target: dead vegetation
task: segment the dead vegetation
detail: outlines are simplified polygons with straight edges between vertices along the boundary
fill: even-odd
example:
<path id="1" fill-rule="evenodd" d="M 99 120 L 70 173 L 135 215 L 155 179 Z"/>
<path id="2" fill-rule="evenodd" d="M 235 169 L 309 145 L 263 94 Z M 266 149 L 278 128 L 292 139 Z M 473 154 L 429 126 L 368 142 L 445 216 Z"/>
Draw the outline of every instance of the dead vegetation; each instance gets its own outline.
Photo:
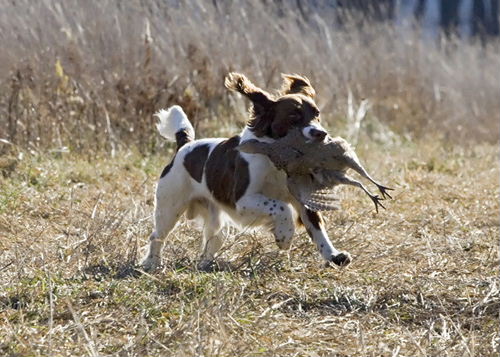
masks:
<path id="1" fill-rule="evenodd" d="M 280 88 L 280 72 L 305 74 L 311 80 L 319 96 L 319 103 L 327 121 L 343 129 L 351 125 L 346 116 L 364 97 L 372 103 L 367 119 L 404 135 L 421 136 L 431 131 L 456 141 L 476 139 L 494 142 L 499 139 L 500 85 L 497 73 L 500 66 L 500 47 L 497 39 L 487 43 L 461 43 L 453 37 L 443 38 L 438 45 L 422 41 L 417 31 L 392 27 L 384 23 L 371 23 L 355 14 L 344 13 L 341 22 L 331 8 L 297 8 L 293 2 L 221 2 L 218 7 L 200 0 L 182 2 L 157 0 L 142 2 L 135 0 L 125 2 L 107 1 L 91 4 L 70 0 L 63 2 L 22 0 L 5 4 L 0 15 L 1 44 L 9 50 L 0 52 L 0 137 L 36 149 L 59 149 L 66 146 L 73 151 L 85 152 L 96 149 L 110 151 L 135 145 L 144 153 L 157 149 L 160 144 L 155 134 L 152 113 L 172 102 L 183 107 L 202 135 L 224 135 L 235 130 L 244 118 L 244 102 L 230 99 L 223 85 L 223 77 L 232 70 L 245 73 L 257 84 L 266 89 Z"/>
<path id="2" fill-rule="evenodd" d="M 495 78 L 500 64 L 498 44 L 462 44 L 446 39 L 438 49 L 411 36 L 400 42 L 398 32 L 383 24 L 347 23 L 342 31 L 333 31 L 326 12 L 314 15 L 310 23 L 285 6 L 278 18 L 255 2 L 213 9 L 201 1 L 190 1 L 178 7 L 161 7 L 162 2 L 101 2 L 78 12 L 83 2 L 69 0 L 63 3 L 18 1 L 4 5 L 0 14 L 0 37 L 8 50 L 0 53 L 0 354 L 8 356 L 41 355 L 141 356 L 145 355 L 464 356 L 491 356 L 499 354 L 500 287 L 498 277 L 499 196 L 498 125 L 500 82 Z M 245 113 L 243 102 L 223 90 L 222 77 L 230 68 L 245 72 L 263 87 L 278 85 L 279 72 L 300 72 L 310 77 L 318 93 L 326 125 L 336 133 L 357 140 L 356 152 L 372 174 L 396 189 L 385 210 L 376 215 L 368 199 L 354 188 L 344 188 L 340 211 L 328 213 L 326 219 L 329 232 L 338 248 L 348 250 L 355 259 L 347 269 L 326 268 L 304 232 L 297 235 L 289 254 L 277 250 L 270 235 L 229 232 L 217 272 L 207 274 L 196 271 L 200 233 L 184 220 L 168 240 L 164 269 L 150 275 L 134 270 L 152 227 L 153 193 L 157 177 L 173 152 L 155 133 L 151 112 L 174 101 L 184 106 L 196 123 L 199 137 L 225 135 L 240 130 Z M 367 98 L 371 106 L 358 122 L 356 113 L 361 98 Z M 191 31 L 200 27 L 200 15 L 205 19 L 203 31 Z"/>
<path id="3" fill-rule="evenodd" d="M 165 267 L 155 274 L 141 274 L 134 270 L 150 230 L 154 183 L 166 157 L 119 154 L 115 160 L 26 155 L 14 172 L 4 171 L 1 188 L 0 217 L 1 244 L 0 349 L 3 355 L 291 355 L 407 355 L 489 356 L 498 351 L 500 297 L 498 279 L 498 149 L 494 146 L 482 145 L 467 149 L 454 146 L 443 148 L 438 142 L 428 143 L 421 142 L 381 150 L 373 143 L 357 147 L 361 157 L 384 162 L 380 167 L 369 167 L 379 176 L 396 185 L 397 191 L 387 210 L 376 215 L 365 196 L 353 189 L 345 189 L 341 211 L 327 214 L 328 230 L 339 248 L 349 250 L 354 256 L 354 264 L 346 269 L 326 268 L 304 232 L 296 237 L 290 254 L 277 251 L 271 236 L 259 233 L 228 234 L 219 273 L 200 273 L 195 269 L 200 236 L 191 223 L 183 222 L 168 239 Z"/>

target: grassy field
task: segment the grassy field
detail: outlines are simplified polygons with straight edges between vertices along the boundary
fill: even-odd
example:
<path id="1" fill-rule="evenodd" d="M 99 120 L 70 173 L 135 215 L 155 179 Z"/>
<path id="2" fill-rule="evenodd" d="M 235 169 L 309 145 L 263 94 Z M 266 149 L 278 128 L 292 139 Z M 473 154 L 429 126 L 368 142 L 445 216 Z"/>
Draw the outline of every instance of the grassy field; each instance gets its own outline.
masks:
<path id="1" fill-rule="evenodd" d="M 500 294 L 498 278 L 499 192 L 498 147 L 489 144 L 466 148 L 437 141 L 411 142 L 383 146 L 364 139 L 357 152 L 376 177 L 396 188 L 394 200 L 387 203 L 387 210 L 375 215 L 371 202 L 359 191 L 345 189 L 342 210 L 327 215 L 328 230 L 337 247 L 352 252 L 355 262 L 345 269 L 324 266 L 304 231 L 297 236 L 290 253 L 278 251 L 271 236 L 261 233 L 229 234 L 219 261 L 227 264 L 217 273 L 201 273 L 195 269 L 201 234 L 185 221 L 169 236 L 163 269 L 153 274 L 142 274 L 134 269 L 152 226 L 151 218 L 154 184 L 169 155 L 147 156 L 121 152 L 115 159 L 25 154 L 21 161 L 17 150 L 11 150 L 10 161 L 4 160 L 1 179 L 0 226 L 1 237 L 0 354 L 9 356 L 58 355 L 311 355 L 491 356 L 498 352 Z"/>
<path id="2" fill-rule="evenodd" d="M 220 127 L 240 123 L 246 108 L 244 101 L 229 95 L 223 85 L 224 76 L 231 71 L 243 72 L 257 85 L 269 90 L 281 87 L 280 73 L 298 73 L 309 77 L 318 94 L 318 102 L 325 120 L 344 128 L 352 125 L 347 113 L 366 97 L 372 104 L 369 114 L 400 134 L 419 138 L 433 132 L 456 142 L 474 139 L 497 143 L 500 129 L 500 81 L 497 74 L 500 67 L 500 40 L 495 38 L 485 44 L 478 41 L 462 42 L 453 36 L 440 38 L 439 44 L 423 41 L 418 29 L 394 27 L 387 23 L 373 22 L 355 13 L 335 13 L 332 8 L 297 7 L 295 1 L 219 1 L 218 8 L 204 0 L 132 0 L 124 2 L 109 0 L 97 2 L 42 0 L 18 0 L 3 5 L 0 14 L 0 42 L 9 51 L 0 51 L 0 136 L 22 146 L 38 150 L 49 150 L 66 147 L 84 154 L 94 150 L 110 152 L 135 146 L 145 155 L 158 150 L 162 144 L 155 131 L 152 115 L 158 108 L 174 103 L 181 104 L 202 136 L 221 135 Z"/>
<path id="3" fill-rule="evenodd" d="M 353 13 L 334 13 L 328 8 L 298 7 L 291 1 L 141 1 L 17 0 L 1 4 L 0 21 L 0 71 L 0 356 L 138 356 L 153 355 L 197 356 L 280 355 L 315 356 L 492 356 L 500 354 L 499 210 L 500 44 L 499 40 L 462 42 L 450 35 L 433 44 L 422 40 L 417 27 L 393 27 Z M 231 70 L 241 71 L 265 90 L 280 87 L 280 72 L 306 74 L 315 87 L 325 127 L 355 143 L 357 153 L 372 175 L 395 190 L 393 200 L 384 202 L 387 208 L 376 215 L 371 201 L 359 190 L 344 188 L 341 210 L 326 214 L 327 229 L 337 249 L 350 251 L 355 261 L 347 268 L 326 267 L 304 231 L 297 234 L 289 252 L 279 251 L 268 233 L 228 231 L 217 272 L 203 273 L 196 270 L 201 235 L 193 222 L 183 221 L 168 238 L 162 269 L 148 275 L 137 268 L 151 229 L 155 181 L 175 150 L 159 138 L 151 113 L 174 103 L 184 106 L 200 137 L 233 135 L 242 129 L 248 103 L 223 89 L 223 77 Z M 367 115 L 356 118 L 361 103 L 367 103 Z"/>

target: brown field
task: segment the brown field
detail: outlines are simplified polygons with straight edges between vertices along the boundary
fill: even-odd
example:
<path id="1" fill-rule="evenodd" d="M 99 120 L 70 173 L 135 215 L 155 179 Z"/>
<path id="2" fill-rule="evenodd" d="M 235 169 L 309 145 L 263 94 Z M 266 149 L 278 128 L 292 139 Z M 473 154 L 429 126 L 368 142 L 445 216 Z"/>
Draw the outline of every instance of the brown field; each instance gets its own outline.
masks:
<path id="1" fill-rule="evenodd" d="M 398 42 L 398 31 L 386 25 L 363 22 L 351 13 L 343 31 L 332 31 L 326 13 L 310 29 L 294 8 L 283 7 L 283 17 L 273 17 L 274 11 L 246 3 L 216 11 L 207 5 L 205 28 L 187 14 L 196 14 L 205 2 L 189 1 L 178 9 L 162 8 L 160 2 L 102 2 L 101 8 L 76 9 L 85 2 L 69 1 L 57 7 L 53 1 L 30 2 L 26 0 L 7 5 L 0 13 L 0 39 L 12 50 L 0 52 L 0 263 L 0 355 L 11 356 L 136 356 L 155 355 L 198 356 L 277 355 L 318 356 L 494 356 L 500 353 L 499 210 L 499 150 L 500 46 L 498 42 L 461 44 L 455 39 L 443 39 L 439 46 L 423 43 L 413 34 L 409 40 Z M 304 231 L 299 231 L 289 252 L 279 251 L 268 232 L 228 232 L 217 273 L 201 273 L 196 268 L 201 235 L 193 223 L 184 220 L 169 236 L 162 269 L 146 275 L 137 266 L 152 226 L 153 199 L 156 180 L 173 153 L 173 145 L 163 143 L 155 131 L 151 112 L 176 102 L 184 106 L 195 123 L 200 137 L 236 134 L 244 124 L 246 102 L 222 89 L 222 77 L 228 70 L 240 70 L 264 87 L 279 86 L 279 72 L 305 73 L 316 87 L 324 119 L 330 130 L 357 142 L 356 152 L 372 174 L 395 189 L 393 200 L 384 202 L 387 209 L 376 214 L 369 199 L 360 191 L 345 187 L 341 210 L 326 214 L 327 229 L 336 247 L 351 252 L 355 261 L 347 268 L 326 267 Z M 371 102 L 366 118 L 356 124 L 354 115 L 363 97 Z M 91 20 L 92 27 L 107 31 L 77 32 L 78 25 Z M 228 13 L 230 31 L 222 30 L 220 11 Z M 144 31 L 147 20 L 153 41 L 145 41 Z M 335 48 L 324 49 L 328 37 Z M 104 16 L 112 10 L 120 16 Z M 130 13 L 129 27 L 123 20 Z M 259 26 L 241 27 L 259 21 Z"/>
<path id="2" fill-rule="evenodd" d="M 498 350 L 499 323 L 498 244 L 499 227 L 498 148 L 487 144 L 469 148 L 421 142 L 382 148 L 375 145 L 360 145 L 358 152 L 375 174 L 396 188 L 394 200 L 386 203 L 387 210 L 375 215 L 371 202 L 360 191 L 346 190 L 341 210 L 327 215 L 328 230 L 337 246 L 353 253 L 354 263 L 344 270 L 325 266 L 304 232 L 299 233 L 289 254 L 278 251 L 269 233 L 229 234 L 220 261 L 229 263 L 227 269 L 216 273 L 200 273 L 195 268 L 200 235 L 186 220 L 168 237 L 164 269 L 153 274 L 134 274 L 134 265 L 140 257 L 137 249 L 145 244 L 150 230 L 154 184 L 166 157 L 120 154 L 116 159 L 89 159 L 77 157 L 26 156 L 12 174 L 2 180 L 1 228 L 1 350 L 3 355 L 322 355 L 489 356 Z"/>

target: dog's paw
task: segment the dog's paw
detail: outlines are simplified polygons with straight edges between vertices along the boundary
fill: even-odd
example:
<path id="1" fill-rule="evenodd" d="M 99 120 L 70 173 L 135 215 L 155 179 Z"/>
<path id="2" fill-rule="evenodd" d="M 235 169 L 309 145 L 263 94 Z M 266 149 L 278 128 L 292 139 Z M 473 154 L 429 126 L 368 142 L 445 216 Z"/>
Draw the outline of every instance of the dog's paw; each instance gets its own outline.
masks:
<path id="1" fill-rule="evenodd" d="M 291 246 L 292 241 L 291 237 L 279 235 L 277 237 L 275 233 L 275 242 L 279 249 L 282 250 L 289 250 Z"/>
<path id="2" fill-rule="evenodd" d="M 141 267 L 144 271 L 149 272 L 156 270 L 161 264 L 161 262 L 159 258 L 158 257 L 148 256 L 142 261 L 141 266 Z"/>
<path id="3" fill-rule="evenodd" d="M 337 265 L 343 267 L 347 266 L 351 263 L 352 259 L 351 255 L 349 253 L 345 252 L 340 252 L 339 254 L 331 256 L 331 262 L 332 262 Z"/>
<path id="4" fill-rule="evenodd" d="M 216 260 L 202 260 L 198 263 L 197 268 L 199 271 L 208 273 L 216 271 L 217 265 L 215 261 Z"/>

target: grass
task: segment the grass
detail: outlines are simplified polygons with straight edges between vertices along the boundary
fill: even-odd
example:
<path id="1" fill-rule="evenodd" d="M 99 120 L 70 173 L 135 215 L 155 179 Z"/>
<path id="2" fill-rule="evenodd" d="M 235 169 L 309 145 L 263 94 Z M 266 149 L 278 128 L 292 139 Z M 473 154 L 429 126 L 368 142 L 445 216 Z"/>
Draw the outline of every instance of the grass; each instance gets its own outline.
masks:
<path id="1" fill-rule="evenodd" d="M 171 7 L 163 0 L 88 3 L 74 0 L 61 2 L 20 0 L 3 4 L 0 13 L 0 57 L 0 356 L 30 356 L 257 355 L 344 356 L 492 356 L 500 353 L 499 212 L 499 153 L 500 41 L 462 42 L 449 35 L 432 44 L 421 39 L 418 28 L 402 28 L 375 22 L 353 13 L 286 2 L 212 2 L 188 0 Z M 196 268 L 201 237 L 193 222 L 182 221 L 169 238 L 162 269 L 148 275 L 136 269 L 151 228 L 155 182 L 174 150 L 156 134 L 152 112 L 175 103 L 184 106 L 200 137 L 232 135 L 240 130 L 246 117 L 246 102 L 223 88 L 223 77 L 231 70 L 243 72 L 264 89 L 279 88 L 279 72 L 306 74 L 314 85 L 325 126 L 356 144 L 356 151 L 374 177 L 396 189 L 393 200 L 384 203 L 388 209 L 376 215 L 369 199 L 361 192 L 345 187 L 341 210 L 326 214 L 327 229 L 336 247 L 350 252 L 355 260 L 349 268 L 325 267 L 305 232 L 298 232 L 290 252 L 279 251 L 266 232 L 228 232 L 217 273 L 200 273 Z M 356 114 L 368 108 L 366 116 Z"/>
<path id="2" fill-rule="evenodd" d="M 135 152 L 122 152 L 113 159 L 65 154 L 58 156 L 25 154 L 19 161 L 19 150 L 11 149 L 9 155 L 17 161 L 17 170 L 3 169 L 1 190 L 0 247 L 3 253 L 0 258 L 0 350 L 3 355 L 248 355 L 395 355 L 491 356 L 498 352 L 500 295 L 498 282 L 499 188 L 498 147 L 488 144 L 465 147 L 430 140 L 382 146 L 363 136 L 357 151 L 374 175 L 396 187 L 394 200 L 387 203 L 387 210 L 375 215 L 372 205 L 362 193 L 346 188 L 341 210 L 327 215 L 328 230 L 337 247 L 352 252 L 355 263 L 344 269 L 325 267 L 304 231 L 297 235 L 290 253 L 278 251 L 271 236 L 263 233 L 229 234 L 219 261 L 226 263 L 221 271 L 207 274 L 195 270 L 201 234 L 186 220 L 169 236 L 164 268 L 152 274 L 142 274 L 134 270 L 151 228 L 152 199 L 155 181 L 167 159 L 165 154 L 145 157 Z"/>
<path id="3" fill-rule="evenodd" d="M 257 1 L 208 2 L 199 0 L 186 0 L 173 7 L 163 0 L 89 3 L 75 0 L 60 2 L 52 0 L 41 1 L 20 0 L 4 4 L 0 13 L 0 39 L 8 51 L 0 51 L 0 137 L 22 146 L 42 150 L 70 150 L 84 154 L 90 151 L 113 152 L 135 146 L 144 154 L 161 150 L 161 142 L 156 135 L 152 114 L 160 108 L 176 103 L 182 105 L 202 136 L 223 135 L 220 129 L 232 128 L 244 118 L 246 102 L 233 96 L 223 87 L 224 76 L 231 71 L 243 72 L 258 85 L 268 90 L 280 87 L 280 73 L 299 73 L 309 77 L 318 93 L 318 103 L 327 121 L 341 124 L 343 130 L 352 123 L 345 115 L 363 99 L 368 99 L 372 105 L 369 114 L 398 134 L 424 138 L 430 131 L 456 142 L 484 141 L 497 142 L 499 137 L 500 83 L 496 74 L 500 65 L 500 42 L 498 38 L 485 42 L 463 42 L 452 36 L 442 36 L 437 44 L 422 41 L 419 31 L 371 21 L 355 13 L 334 11 L 331 7 L 296 6 L 296 1 L 267 2 Z"/>

